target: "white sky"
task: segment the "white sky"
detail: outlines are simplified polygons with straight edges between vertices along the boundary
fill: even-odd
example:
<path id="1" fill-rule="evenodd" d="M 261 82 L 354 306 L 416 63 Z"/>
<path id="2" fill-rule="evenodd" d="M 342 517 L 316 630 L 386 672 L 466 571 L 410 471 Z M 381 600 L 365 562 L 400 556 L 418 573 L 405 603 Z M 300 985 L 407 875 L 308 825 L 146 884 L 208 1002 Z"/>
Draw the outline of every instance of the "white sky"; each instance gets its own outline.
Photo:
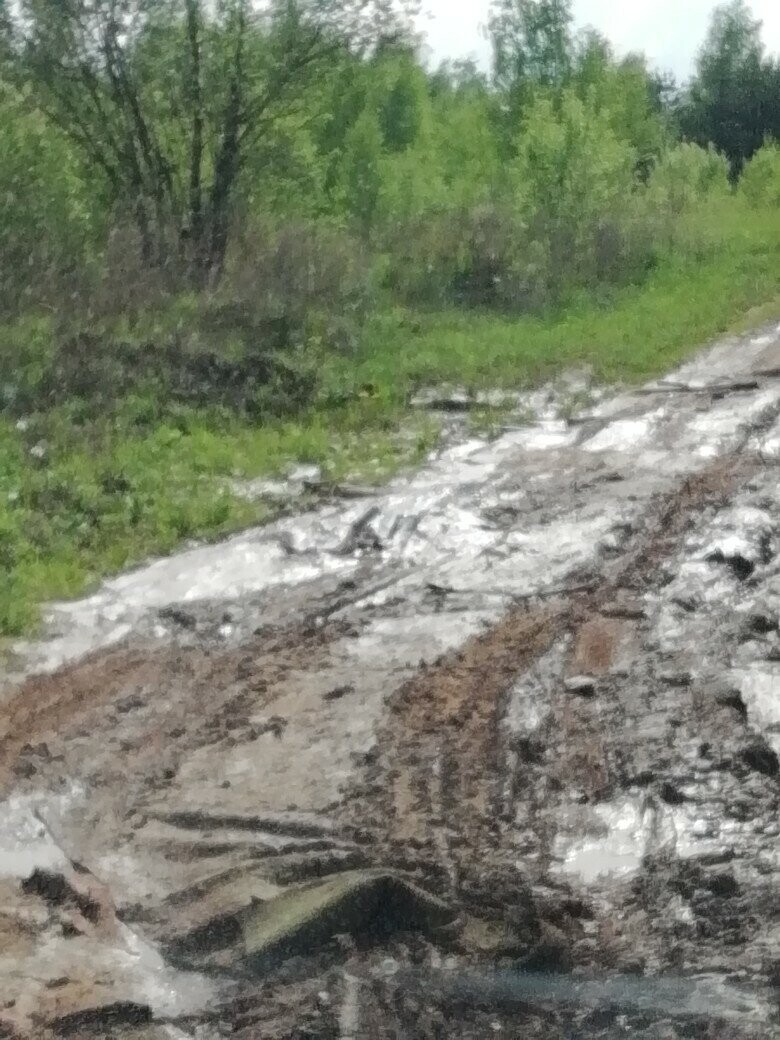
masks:
<path id="1" fill-rule="evenodd" d="M 652 64 L 683 79 L 691 72 L 695 56 L 705 36 L 711 13 L 718 4 L 716 0 L 573 0 L 576 27 L 594 26 L 609 38 L 618 52 L 643 51 Z M 426 34 L 434 63 L 445 58 L 476 57 L 483 66 L 488 62 L 490 52 L 483 30 L 491 0 L 422 0 L 424 13 L 420 26 Z M 751 7 L 755 17 L 763 21 L 763 38 L 768 50 L 780 53 L 780 0 L 752 0 Z"/>

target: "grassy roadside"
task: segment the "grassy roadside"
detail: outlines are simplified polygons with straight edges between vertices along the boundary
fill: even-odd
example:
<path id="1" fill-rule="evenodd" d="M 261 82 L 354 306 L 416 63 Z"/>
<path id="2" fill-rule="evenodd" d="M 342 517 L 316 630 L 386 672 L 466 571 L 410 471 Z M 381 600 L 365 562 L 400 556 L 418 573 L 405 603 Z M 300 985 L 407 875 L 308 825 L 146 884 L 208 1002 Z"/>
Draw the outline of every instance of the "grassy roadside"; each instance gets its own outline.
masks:
<path id="1" fill-rule="evenodd" d="M 268 504 L 247 502 L 228 493 L 227 479 L 279 474 L 295 462 L 318 463 L 331 478 L 381 481 L 401 467 L 416 464 L 436 440 L 436 427 L 407 408 L 409 391 L 420 384 L 449 382 L 469 387 L 532 385 L 574 365 L 589 364 L 601 380 L 639 381 L 661 372 L 722 332 L 780 315 L 780 213 L 745 215 L 723 233 L 721 248 L 703 250 L 700 263 L 671 259 L 657 269 L 642 286 L 618 292 L 608 299 L 575 301 L 559 314 L 544 318 L 508 318 L 493 313 L 386 310 L 372 316 L 355 353 L 326 358 L 318 403 L 292 420 L 255 425 L 220 411 L 183 407 L 160 422 L 139 423 L 138 415 L 149 403 L 135 401 L 101 421 L 85 423 L 66 405 L 18 421 L 0 413 L 0 562 L 6 578 L 0 590 L 0 636 L 18 635 L 35 627 L 41 601 L 80 594 L 105 576 L 194 538 L 215 537 L 271 516 Z M 27 364 L 36 364 L 37 343 L 52 335 L 45 321 L 0 330 L 0 335 Z"/>

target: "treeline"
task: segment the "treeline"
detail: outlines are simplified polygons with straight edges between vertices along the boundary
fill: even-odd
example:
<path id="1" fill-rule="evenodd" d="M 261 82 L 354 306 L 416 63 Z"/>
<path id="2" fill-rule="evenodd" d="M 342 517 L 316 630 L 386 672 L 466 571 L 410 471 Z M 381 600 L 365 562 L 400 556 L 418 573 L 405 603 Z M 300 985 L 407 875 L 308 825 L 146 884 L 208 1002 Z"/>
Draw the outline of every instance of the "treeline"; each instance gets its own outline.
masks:
<path id="1" fill-rule="evenodd" d="M 205 291 L 251 307 L 277 328 L 307 330 L 310 314 L 334 313 L 345 318 L 316 331 L 339 342 L 377 293 L 417 304 L 477 306 L 536 312 L 577 294 L 640 281 L 665 255 L 707 248 L 707 218 L 727 204 L 780 206 L 780 65 L 763 48 L 760 27 L 742 0 L 717 9 L 690 83 L 679 88 L 637 56 L 617 58 L 605 37 L 574 27 L 570 0 L 495 0 L 490 25 L 495 62 L 489 75 L 468 63 L 451 63 L 431 72 L 421 62 L 411 6 L 384 0 L 217 0 L 21 0 L 16 4 L 0 2 L 0 305 L 6 315 L 43 307 L 84 318 L 134 312 L 173 294 Z"/>

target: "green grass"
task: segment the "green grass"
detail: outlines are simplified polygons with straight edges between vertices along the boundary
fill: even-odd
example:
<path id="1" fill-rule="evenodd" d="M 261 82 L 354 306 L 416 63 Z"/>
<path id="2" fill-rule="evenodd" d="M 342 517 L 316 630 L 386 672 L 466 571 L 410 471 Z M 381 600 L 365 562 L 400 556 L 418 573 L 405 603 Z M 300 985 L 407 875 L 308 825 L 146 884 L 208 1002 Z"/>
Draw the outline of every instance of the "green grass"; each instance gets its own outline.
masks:
<path id="1" fill-rule="evenodd" d="M 13 636 L 33 629 L 41 601 L 80 594 L 111 573 L 194 538 L 213 538 L 271 516 L 269 505 L 249 503 L 228 493 L 229 478 L 279 474 L 295 462 L 318 463 L 332 480 L 382 481 L 401 467 L 416 464 L 437 438 L 435 424 L 406 407 L 410 390 L 422 384 L 450 383 L 473 388 L 529 386 L 572 366 L 591 365 L 598 380 L 636 382 L 662 372 L 723 331 L 780 316 L 780 215 L 732 206 L 712 215 L 703 233 L 695 226 L 690 232 L 703 238 L 657 268 L 645 283 L 599 300 L 580 298 L 554 316 L 513 318 L 490 313 L 380 310 L 369 321 L 356 354 L 323 358 L 319 401 L 294 420 L 254 425 L 222 412 L 176 408 L 162 421 L 138 422 L 144 414 L 156 415 L 158 402 L 135 398 L 100 421 L 83 422 L 76 404 L 31 416 L 22 429 L 0 412 L 0 563 L 6 578 L 0 590 L 0 635 Z M 10 373 L 11 380 L 45 366 L 53 334 L 49 320 L 31 318 L 0 330 L 0 357 L 13 358 L 18 371 Z M 145 336 L 186 323 L 196 306 L 186 298 L 158 320 L 150 316 Z M 488 428 L 496 417 L 487 413 L 479 421 Z"/>
<path id="2" fill-rule="evenodd" d="M 730 229 L 717 253 L 698 263 L 681 258 L 664 263 L 643 286 L 623 290 L 598 304 L 589 298 L 573 302 L 564 312 L 548 318 L 516 318 L 462 311 L 428 314 L 399 312 L 376 315 L 361 352 L 352 362 L 355 382 L 373 384 L 399 400 L 410 385 L 452 383 L 475 388 L 537 383 L 570 366 L 591 365 L 598 380 L 636 382 L 658 375 L 721 333 L 749 322 L 755 325 L 780 313 L 780 213 L 741 211 L 740 225 Z"/>
<path id="3" fill-rule="evenodd" d="M 114 439 L 104 432 L 98 444 L 75 446 L 78 436 L 51 437 L 62 416 L 46 417 L 47 439 L 38 442 L 35 426 L 21 433 L 9 422 L 0 422 L 0 561 L 7 578 L 0 590 L 0 635 L 19 635 L 34 626 L 42 600 L 75 595 L 95 585 L 100 578 L 136 563 L 152 554 L 167 553 L 188 539 L 214 537 L 272 517 L 272 507 L 261 502 L 251 503 L 228 492 L 228 480 L 278 474 L 295 461 L 320 463 L 326 476 L 338 481 L 353 474 L 378 483 L 404 465 L 413 465 L 434 443 L 436 430 L 421 417 L 411 432 L 366 422 L 361 431 L 359 415 L 354 409 L 331 429 L 316 412 L 303 421 L 253 428 L 236 423 L 218 428 L 207 426 L 199 414 L 184 415 L 178 427 L 162 425 L 144 436 L 131 436 L 126 427 L 116 427 Z M 38 461 L 29 450 L 44 443 L 46 456 Z"/>

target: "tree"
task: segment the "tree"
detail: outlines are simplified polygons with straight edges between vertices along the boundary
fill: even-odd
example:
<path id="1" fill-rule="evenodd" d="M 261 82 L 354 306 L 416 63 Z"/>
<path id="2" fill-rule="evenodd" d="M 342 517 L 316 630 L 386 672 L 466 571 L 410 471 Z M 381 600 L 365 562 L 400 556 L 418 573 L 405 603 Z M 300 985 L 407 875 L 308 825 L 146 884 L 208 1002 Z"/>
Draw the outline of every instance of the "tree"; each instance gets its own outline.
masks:
<path id="1" fill-rule="evenodd" d="M 407 60 L 398 63 L 397 74 L 395 80 L 386 92 L 379 109 L 379 119 L 385 147 L 392 152 L 401 152 L 411 146 L 419 135 L 423 118 L 423 111 L 427 102 L 427 86 L 424 73 L 415 62 Z"/>
<path id="2" fill-rule="evenodd" d="M 597 33 L 590 31 L 581 36 L 573 64 L 572 84 L 581 99 L 588 102 L 598 111 L 606 112 L 612 130 L 620 140 L 628 142 L 635 151 L 640 172 L 645 176 L 663 149 L 667 135 L 659 106 L 656 83 L 642 55 L 629 55 L 619 62 L 615 61 L 609 42 Z"/>
<path id="3" fill-rule="evenodd" d="M 609 111 L 596 107 L 591 97 L 584 103 L 571 88 L 565 88 L 557 100 L 542 95 L 529 107 L 518 138 L 517 156 L 511 166 L 516 211 L 532 235 L 528 252 L 535 278 L 545 285 L 544 294 L 555 301 L 568 284 L 588 284 L 599 279 L 602 262 L 600 241 L 603 228 L 609 223 L 617 228 L 619 216 L 628 204 L 635 186 L 636 153 L 625 140 L 620 140 L 610 125 Z M 620 257 L 620 244 L 616 242 L 615 253 Z"/>
<path id="4" fill-rule="evenodd" d="M 680 113 L 681 128 L 685 137 L 703 146 L 711 143 L 729 157 L 734 175 L 738 174 L 744 164 L 762 144 L 767 134 L 780 134 L 780 65 L 765 57 L 760 22 L 754 19 L 744 0 L 733 0 L 715 11 L 706 41 L 698 57 L 696 74 Z"/>
<path id="5" fill-rule="evenodd" d="M 290 114 L 307 85 L 341 53 L 363 50 L 402 31 L 415 4 L 407 0 L 119 0 L 21 0 L 19 21 L 29 74 L 50 119 L 80 148 L 93 174 L 103 178 L 115 203 L 130 205 L 146 260 L 153 265 L 185 260 L 196 286 L 218 277 L 224 262 L 240 174 L 249 154 L 258 155 L 256 144 Z"/>
<path id="6" fill-rule="evenodd" d="M 488 79 L 486 75 L 472 59 L 459 59 L 443 61 L 430 77 L 429 83 L 432 96 L 436 97 L 453 93 L 459 93 L 484 94 L 488 88 Z"/>
<path id="7" fill-rule="evenodd" d="M 0 311 L 11 311 L 39 298 L 42 288 L 50 289 L 57 275 L 78 268 L 85 263 L 93 229 L 89 191 L 80 175 L 79 163 L 68 140 L 52 126 L 23 93 L 0 79 L 0 278 Z"/>
<path id="8" fill-rule="evenodd" d="M 565 83 L 571 67 L 572 47 L 572 21 L 571 0 L 494 0 L 489 23 L 489 31 L 493 48 L 493 66 L 495 83 L 501 90 L 511 93 L 526 84 L 536 84 L 548 87 L 560 87 Z"/>
<path id="9" fill-rule="evenodd" d="M 381 190 L 381 174 L 382 136 L 376 115 L 370 108 L 366 108 L 346 135 L 342 160 L 340 185 L 346 210 L 356 221 L 362 234 L 367 237 L 372 228 Z"/>

